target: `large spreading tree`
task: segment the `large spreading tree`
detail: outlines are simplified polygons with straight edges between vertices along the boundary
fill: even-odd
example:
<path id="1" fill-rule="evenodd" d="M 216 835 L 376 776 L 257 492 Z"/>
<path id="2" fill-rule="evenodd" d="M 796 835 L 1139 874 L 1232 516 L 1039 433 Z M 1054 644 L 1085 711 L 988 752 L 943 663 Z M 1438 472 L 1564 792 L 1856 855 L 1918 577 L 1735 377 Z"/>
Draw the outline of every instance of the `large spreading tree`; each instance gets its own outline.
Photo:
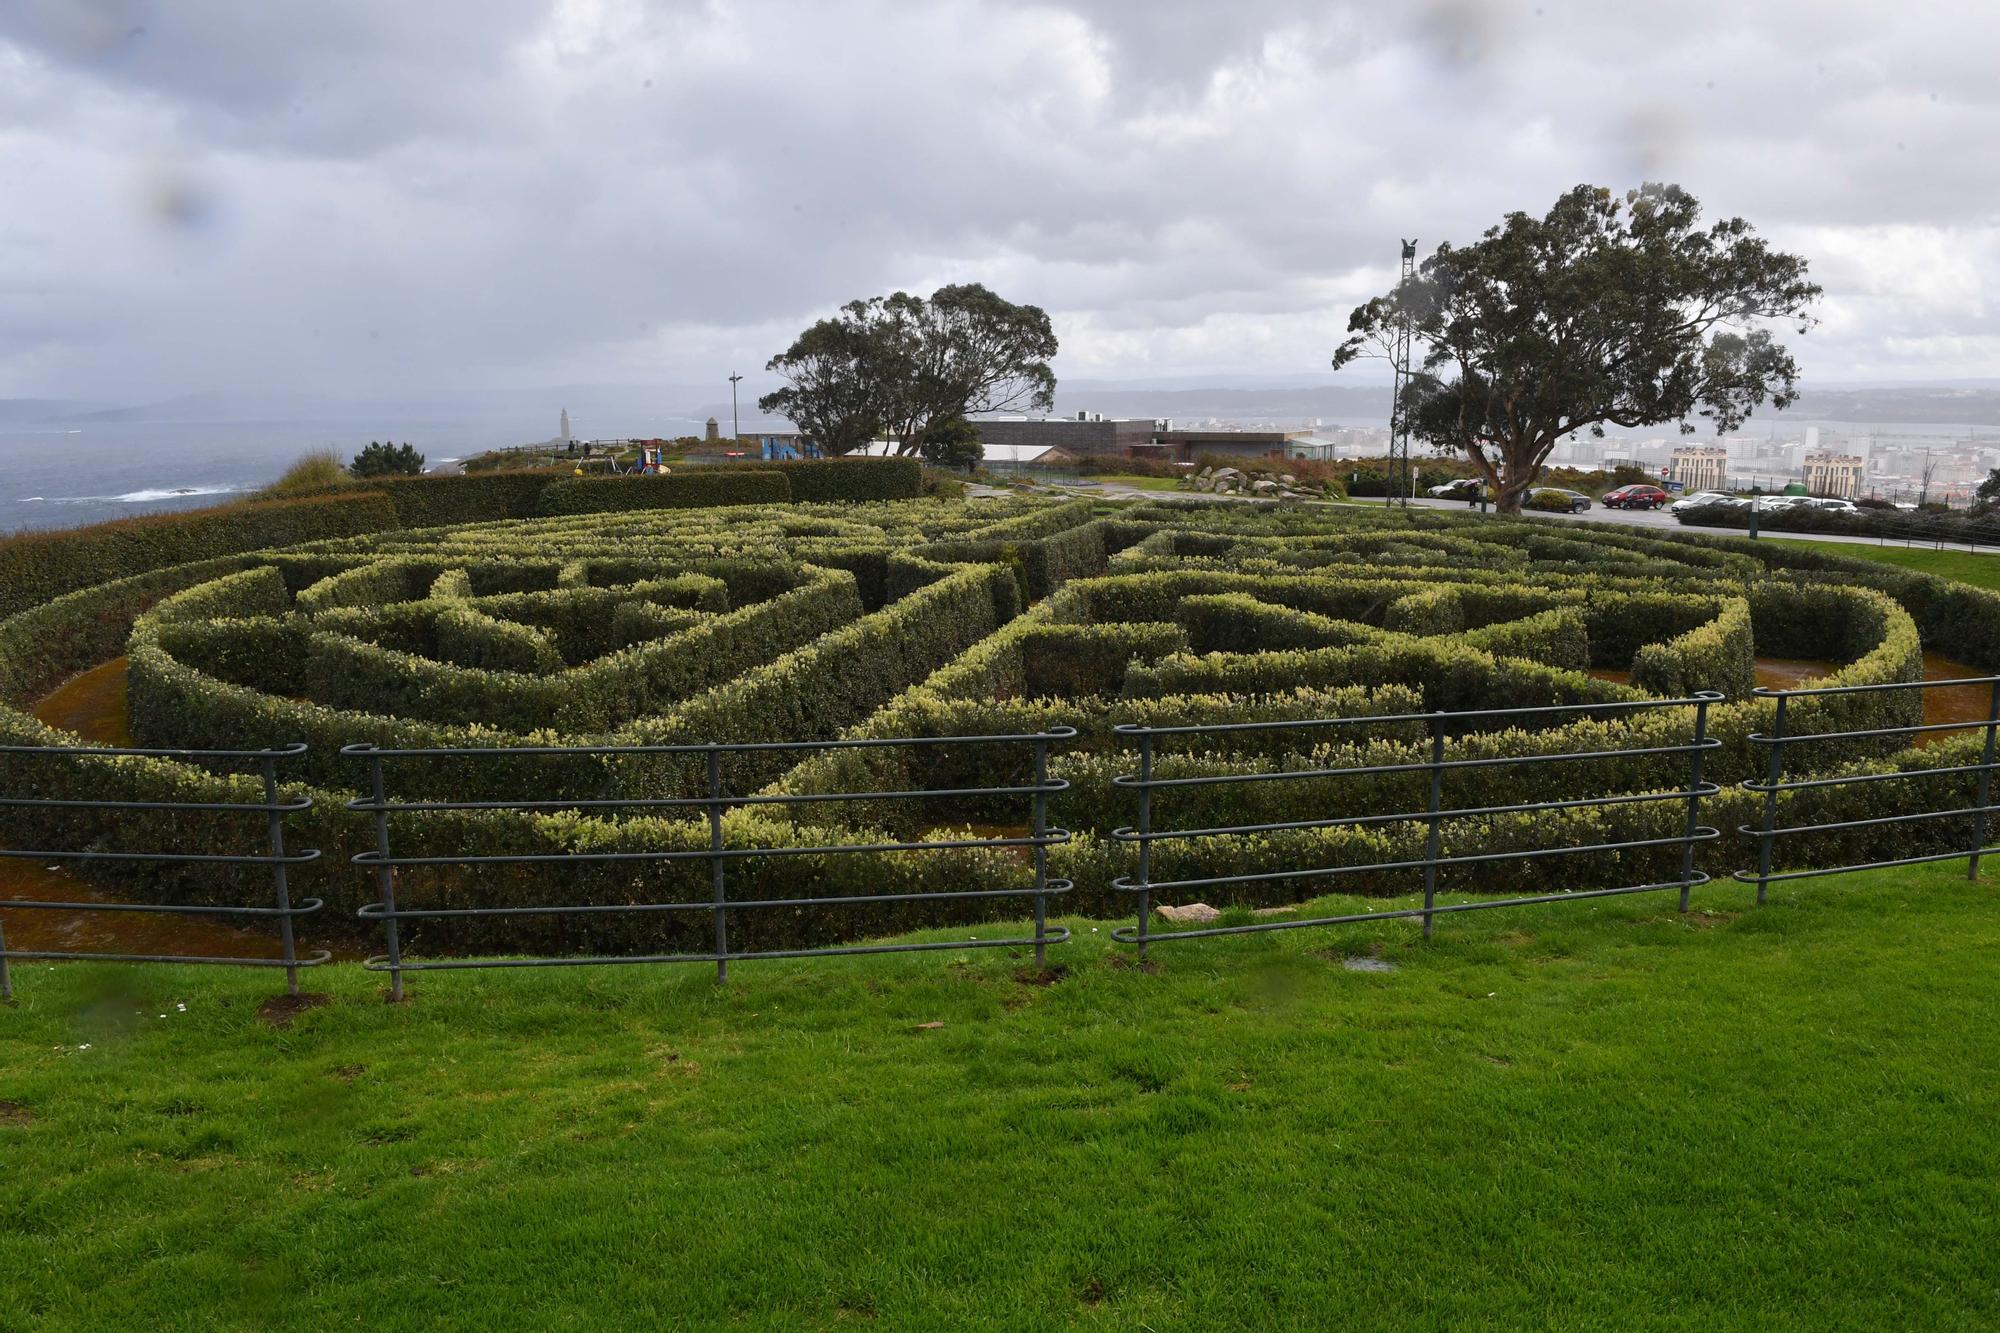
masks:
<path id="1" fill-rule="evenodd" d="M 1619 198 L 1606 189 L 1581 185 L 1561 196 L 1545 218 L 1515 212 L 1469 247 L 1441 246 L 1390 292 L 1355 309 L 1333 363 L 1339 369 L 1365 353 L 1387 354 L 1405 326 L 1420 354 L 1398 405 L 1414 440 L 1467 457 L 1492 489 L 1501 512 L 1517 512 L 1557 442 L 1585 431 L 1601 438 L 1607 426 L 1638 428 L 1669 422 L 1692 434 L 1696 415 L 1710 419 L 1719 435 L 1738 428 L 1756 405 L 1784 408 L 1796 400 L 1797 364 L 1767 325 L 1786 321 L 1803 334 L 1813 323 L 1807 311 L 1822 290 L 1808 280 L 1806 260 L 1771 248 L 1739 217 L 1699 228 L 1699 201 L 1675 185 L 1648 184 Z"/>
<path id="2" fill-rule="evenodd" d="M 1038 306 L 1012 304 L 978 283 L 942 287 L 927 299 L 902 292 L 847 304 L 836 316 L 817 322 L 765 367 L 785 380 L 784 387 L 759 399 L 759 409 L 787 417 L 829 454 L 847 453 L 881 432 L 896 441 L 900 454 L 918 453 L 932 425 L 995 412 L 1046 410 L 1052 406 L 1055 378 L 1049 363 L 1059 347 L 1047 314 Z"/>

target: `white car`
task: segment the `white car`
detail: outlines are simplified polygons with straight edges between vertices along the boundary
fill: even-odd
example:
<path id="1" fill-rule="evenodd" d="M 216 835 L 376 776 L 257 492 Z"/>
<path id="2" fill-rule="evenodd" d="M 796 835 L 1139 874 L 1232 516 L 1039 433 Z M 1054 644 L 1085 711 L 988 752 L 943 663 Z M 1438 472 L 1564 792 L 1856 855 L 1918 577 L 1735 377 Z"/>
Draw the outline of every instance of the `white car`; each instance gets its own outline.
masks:
<path id="1" fill-rule="evenodd" d="M 1861 512 L 1857 505 L 1845 499 L 1826 497 L 1811 497 L 1799 501 L 1796 507 L 1804 508 L 1808 507 L 1825 511 L 1853 514 Z"/>
<path id="2" fill-rule="evenodd" d="M 1667 507 L 1669 513 L 1677 513 L 1734 498 L 1723 492 L 1715 491 L 1699 491 L 1685 496 L 1670 503 Z"/>

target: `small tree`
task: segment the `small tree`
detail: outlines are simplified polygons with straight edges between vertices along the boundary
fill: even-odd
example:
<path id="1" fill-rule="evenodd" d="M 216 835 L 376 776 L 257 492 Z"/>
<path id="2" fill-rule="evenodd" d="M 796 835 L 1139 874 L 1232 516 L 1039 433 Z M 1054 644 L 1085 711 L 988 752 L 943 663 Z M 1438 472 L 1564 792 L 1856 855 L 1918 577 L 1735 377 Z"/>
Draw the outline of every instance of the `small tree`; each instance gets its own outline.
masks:
<path id="1" fill-rule="evenodd" d="M 1385 354 L 1404 328 L 1423 352 L 1397 406 L 1417 440 L 1467 457 L 1492 487 L 1501 512 L 1517 512 L 1557 442 L 1586 430 L 1601 438 L 1607 425 L 1636 428 L 1672 421 L 1691 434 L 1696 413 L 1726 434 L 1766 400 L 1781 409 L 1796 400 L 1797 364 L 1758 321 L 1793 320 L 1802 334 L 1812 323 L 1805 311 L 1820 294 L 1800 257 L 1772 250 L 1739 218 L 1698 230 L 1699 202 L 1677 186 L 1649 184 L 1618 199 L 1605 189 L 1580 185 L 1562 196 L 1543 219 L 1515 212 L 1467 248 L 1443 245 L 1391 292 L 1355 309 L 1332 365 L 1342 368 L 1372 347 Z"/>
<path id="2" fill-rule="evenodd" d="M 1047 314 L 1040 307 L 1010 303 L 978 283 L 941 287 L 927 299 L 901 292 L 845 305 L 837 316 L 814 324 L 765 367 L 785 380 L 785 387 L 759 398 L 759 409 L 788 418 L 829 453 L 844 453 L 882 431 L 897 441 L 899 454 L 917 454 L 931 424 L 978 414 L 1051 408 L 1056 379 L 1049 364 L 1059 345 Z"/>
<path id="3" fill-rule="evenodd" d="M 371 441 L 351 462 L 348 470 L 356 477 L 422 474 L 426 459 L 408 443 L 377 442 Z"/>
<path id="4" fill-rule="evenodd" d="M 983 447 L 978 429 L 964 418 L 953 418 L 931 424 L 925 431 L 919 447 L 920 457 L 933 465 L 970 471 L 983 459 Z"/>
<path id="5" fill-rule="evenodd" d="M 1991 503 L 2000 500 L 2000 469 L 1994 469 L 1989 472 L 1988 477 L 1980 482 L 1975 492 L 1979 501 Z"/>

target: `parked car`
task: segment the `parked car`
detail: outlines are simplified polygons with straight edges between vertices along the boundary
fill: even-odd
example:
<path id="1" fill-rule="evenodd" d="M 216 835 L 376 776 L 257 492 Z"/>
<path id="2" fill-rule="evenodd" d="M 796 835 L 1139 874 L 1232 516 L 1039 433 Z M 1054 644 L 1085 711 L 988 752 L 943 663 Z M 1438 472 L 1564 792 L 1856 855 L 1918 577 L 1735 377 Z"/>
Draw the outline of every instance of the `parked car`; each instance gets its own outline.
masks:
<path id="1" fill-rule="evenodd" d="M 1668 512 L 1676 514 L 1715 503 L 1729 501 L 1735 498 L 1724 492 L 1716 491 L 1698 491 L 1685 496 L 1668 504 Z"/>
<path id="2" fill-rule="evenodd" d="M 1858 506 L 1849 500 L 1831 497 L 1810 497 L 1800 502 L 1796 507 L 1808 507 L 1824 511 L 1851 514 L 1857 514 L 1861 512 Z"/>
<path id="3" fill-rule="evenodd" d="M 1607 509 L 1653 510 L 1667 504 L 1670 498 L 1665 490 L 1649 484 L 1628 484 L 1606 492 L 1602 497 L 1602 502 Z"/>
<path id="4" fill-rule="evenodd" d="M 1729 496 L 1719 496 L 1698 504 L 1683 508 L 1679 505 L 1671 506 L 1669 510 L 1680 521 L 1684 523 L 1697 519 L 1701 515 L 1711 515 L 1721 512 L 1748 510 L 1753 503 L 1752 499 Z"/>
<path id="5" fill-rule="evenodd" d="M 1568 512 L 1573 513 L 1585 512 L 1592 508 L 1593 503 L 1589 497 L 1578 492 L 1560 488 L 1542 487 L 1531 491 L 1529 497 L 1531 507 L 1553 507 L 1553 501 L 1544 497 L 1561 497 L 1567 501 Z"/>
<path id="6" fill-rule="evenodd" d="M 1434 498 L 1465 501 L 1483 485 L 1478 478 L 1460 478 L 1427 488 L 1427 493 Z"/>

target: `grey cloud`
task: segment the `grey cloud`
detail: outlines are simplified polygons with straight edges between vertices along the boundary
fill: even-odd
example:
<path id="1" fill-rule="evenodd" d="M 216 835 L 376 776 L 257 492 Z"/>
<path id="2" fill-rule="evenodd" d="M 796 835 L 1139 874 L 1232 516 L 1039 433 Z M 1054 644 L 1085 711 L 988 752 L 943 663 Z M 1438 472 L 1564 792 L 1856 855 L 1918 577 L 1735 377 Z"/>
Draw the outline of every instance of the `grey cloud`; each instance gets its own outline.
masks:
<path id="1" fill-rule="evenodd" d="M 1587 0 L 1431 0 L 1401 6 L 1280 0 L 1034 3 L 643 3 L 639 0 L 362 0 L 338 4 L 29 0 L 0 10 L 0 175 L 16 185 L 0 201 L 0 394 L 135 395 L 241 383 L 329 390 L 612 378 L 701 379 L 725 363 L 760 364 L 798 326 L 851 296 L 975 277 L 1050 308 L 1071 332 L 1057 370 L 1078 375 L 1320 369 L 1347 303 L 1382 281 L 1398 236 L 1467 240 L 1512 208 L 1538 209 L 1580 179 L 1621 186 L 1664 175 L 1776 236 L 1825 246 L 1832 297 L 1869 318 L 1832 320 L 1804 348 L 1807 367 L 1837 375 L 1926 373 L 1912 346 L 1940 348 L 1931 373 L 1959 375 L 1992 330 L 1979 294 L 1999 279 L 1992 183 L 2000 174 L 2000 96 L 1984 64 L 2000 33 L 1989 5 L 1608 4 Z M 1894 284 L 1914 237 L 1948 236 L 1970 256 L 1945 299 L 1923 283 Z"/>

